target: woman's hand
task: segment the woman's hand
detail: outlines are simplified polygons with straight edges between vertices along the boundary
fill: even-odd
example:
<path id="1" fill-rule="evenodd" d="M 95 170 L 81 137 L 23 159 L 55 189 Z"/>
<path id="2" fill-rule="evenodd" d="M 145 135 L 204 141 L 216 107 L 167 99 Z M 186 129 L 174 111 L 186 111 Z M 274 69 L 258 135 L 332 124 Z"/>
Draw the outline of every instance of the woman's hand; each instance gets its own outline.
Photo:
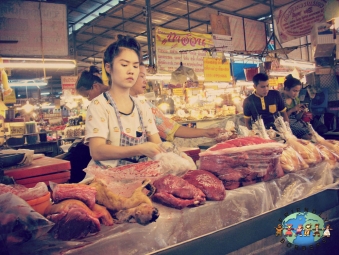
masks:
<path id="1" fill-rule="evenodd" d="M 220 132 L 221 134 L 222 129 L 220 128 L 208 128 L 210 129 L 205 129 L 204 132 L 204 137 L 213 138 L 214 138 L 219 135 Z"/>
<path id="2" fill-rule="evenodd" d="M 292 108 L 292 112 L 294 112 L 298 113 L 304 110 L 305 109 L 305 105 L 303 104 L 300 104 L 296 105 L 296 106 Z"/>
<path id="3" fill-rule="evenodd" d="M 163 148 L 158 144 L 150 142 L 147 142 L 142 144 L 136 145 L 139 147 L 140 155 L 144 155 L 150 158 L 154 158 L 157 154 L 164 152 L 165 152 Z"/>

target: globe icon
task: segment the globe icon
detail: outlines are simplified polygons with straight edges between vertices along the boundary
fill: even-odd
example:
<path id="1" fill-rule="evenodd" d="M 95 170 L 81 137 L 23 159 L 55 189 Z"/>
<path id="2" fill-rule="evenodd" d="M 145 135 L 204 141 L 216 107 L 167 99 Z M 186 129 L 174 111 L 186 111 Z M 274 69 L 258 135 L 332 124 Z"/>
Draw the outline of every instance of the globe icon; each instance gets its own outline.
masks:
<path id="1" fill-rule="evenodd" d="M 282 223 L 283 229 L 283 236 L 291 243 L 295 245 L 302 246 L 309 246 L 314 244 L 318 242 L 323 236 L 325 224 L 323 219 L 317 215 L 309 212 L 298 212 L 290 215 L 284 219 Z"/>

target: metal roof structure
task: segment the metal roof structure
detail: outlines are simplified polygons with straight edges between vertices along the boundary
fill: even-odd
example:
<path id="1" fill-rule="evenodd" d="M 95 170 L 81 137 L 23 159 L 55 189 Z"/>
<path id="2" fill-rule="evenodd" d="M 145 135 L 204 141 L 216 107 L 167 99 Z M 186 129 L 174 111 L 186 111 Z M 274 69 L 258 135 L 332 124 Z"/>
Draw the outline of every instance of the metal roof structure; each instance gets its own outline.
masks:
<path id="1" fill-rule="evenodd" d="M 103 53 L 107 46 L 116 40 L 118 34 L 133 36 L 139 41 L 142 47 L 142 52 L 146 59 L 149 53 L 149 49 L 155 51 L 153 43 L 149 39 L 147 31 L 147 18 L 150 17 L 152 30 L 157 26 L 165 28 L 202 33 L 211 33 L 210 19 L 209 15 L 221 13 L 233 15 L 256 20 L 260 19 L 270 24 L 271 7 L 275 9 L 295 1 L 293 0 L 45 0 L 40 2 L 64 4 L 67 5 L 68 19 L 70 57 L 75 57 L 78 63 L 78 72 L 93 64 L 100 66 Z M 31 75 L 26 78 L 33 78 L 31 74 L 13 70 L 12 74 L 19 77 L 13 78 L 22 78 L 23 75 Z M 47 73 L 47 76 L 57 76 L 60 72 Z M 67 74 L 64 69 L 62 75 L 71 75 L 72 71 Z M 17 2 L 22 0 L 6 0 Z"/>

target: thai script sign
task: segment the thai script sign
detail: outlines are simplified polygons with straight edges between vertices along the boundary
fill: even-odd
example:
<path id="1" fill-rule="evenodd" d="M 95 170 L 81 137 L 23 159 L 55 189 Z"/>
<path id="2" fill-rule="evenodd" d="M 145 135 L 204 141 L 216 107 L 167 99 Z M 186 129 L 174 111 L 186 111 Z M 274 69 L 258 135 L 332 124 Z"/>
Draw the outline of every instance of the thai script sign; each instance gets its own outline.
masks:
<path id="1" fill-rule="evenodd" d="M 209 55 L 205 50 L 195 50 L 198 49 L 207 49 L 213 46 L 212 35 L 208 34 L 203 34 L 191 32 L 167 29 L 163 28 L 157 27 L 155 31 L 156 33 L 156 47 L 157 69 L 159 73 L 170 72 L 174 72 L 180 65 L 180 61 L 185 66 L 193 69 L 197 75 L 203 75 L 203 58 Z M 188 51 L 186 52 L 179 52 L 181 51 Z"/>
<path id="2" fill-rule="evenodd" d="M 222 59 L 220 58 L 210 58 L 206 57 L 205 59 L 204 57 L 204 71 L 205 81 L 213 81 L 230 82 L 231 80 L 230 68 L 230 64 L 227 60 L 225 63 L 222 63 Z"/>
<path id="3" fill-rule="evenodd" d="M 324 21 L 324 11 L 326 3 L 326 0 L 300 0 L 287 5 L 282 7 L 278 9 L 274 12 L 274 16 L 277 30 L 280 40 L 281 44 L 282 43 L 298 38 L 309 35 L 311 32 L 314 23 L 320 22 Z"/>
<path id="4" fill-rule="evenodd" d="M 61 76 L 61 82 L 63 94 L 65 96 L 70 95 L 74 95 L 76 94 L 75 91 L 76 86 L 75 85 L 78 77 L 76 76 Z"/>

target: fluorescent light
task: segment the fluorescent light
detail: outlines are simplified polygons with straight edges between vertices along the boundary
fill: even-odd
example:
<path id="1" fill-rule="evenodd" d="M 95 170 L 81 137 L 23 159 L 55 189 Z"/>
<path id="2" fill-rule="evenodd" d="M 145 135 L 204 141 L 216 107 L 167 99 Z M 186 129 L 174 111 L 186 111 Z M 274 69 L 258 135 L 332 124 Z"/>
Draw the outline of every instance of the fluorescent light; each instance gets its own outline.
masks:
<path id="1" fill-rule="evenodd" d="M 0 68 L 20 69 L 33 68 L 37 68 L 56 69 L 72 69 L 76 67 L 76 64 L 74 63 L 26 63 L 15 63 L 11 62 L 9 63 L 0 63 Z"/>
<path id="2" fill-rule="evenodd" d="M 10 87 L 17 87 L 34 86 L 38 86 L 38 87 L 42 86 L 46 86 L 47 84 L 47 82 L 40 80 L 9 80 L 8 83 Z"/>
<path id="3" fill-rule="evenodd" d="M 280 65 L 283 66 L 287 66 L 303 68 L 315 68 L 315 64 L 310 62 L 306 62 L 290 60 L 286 60 L 280 59 Z"/>

